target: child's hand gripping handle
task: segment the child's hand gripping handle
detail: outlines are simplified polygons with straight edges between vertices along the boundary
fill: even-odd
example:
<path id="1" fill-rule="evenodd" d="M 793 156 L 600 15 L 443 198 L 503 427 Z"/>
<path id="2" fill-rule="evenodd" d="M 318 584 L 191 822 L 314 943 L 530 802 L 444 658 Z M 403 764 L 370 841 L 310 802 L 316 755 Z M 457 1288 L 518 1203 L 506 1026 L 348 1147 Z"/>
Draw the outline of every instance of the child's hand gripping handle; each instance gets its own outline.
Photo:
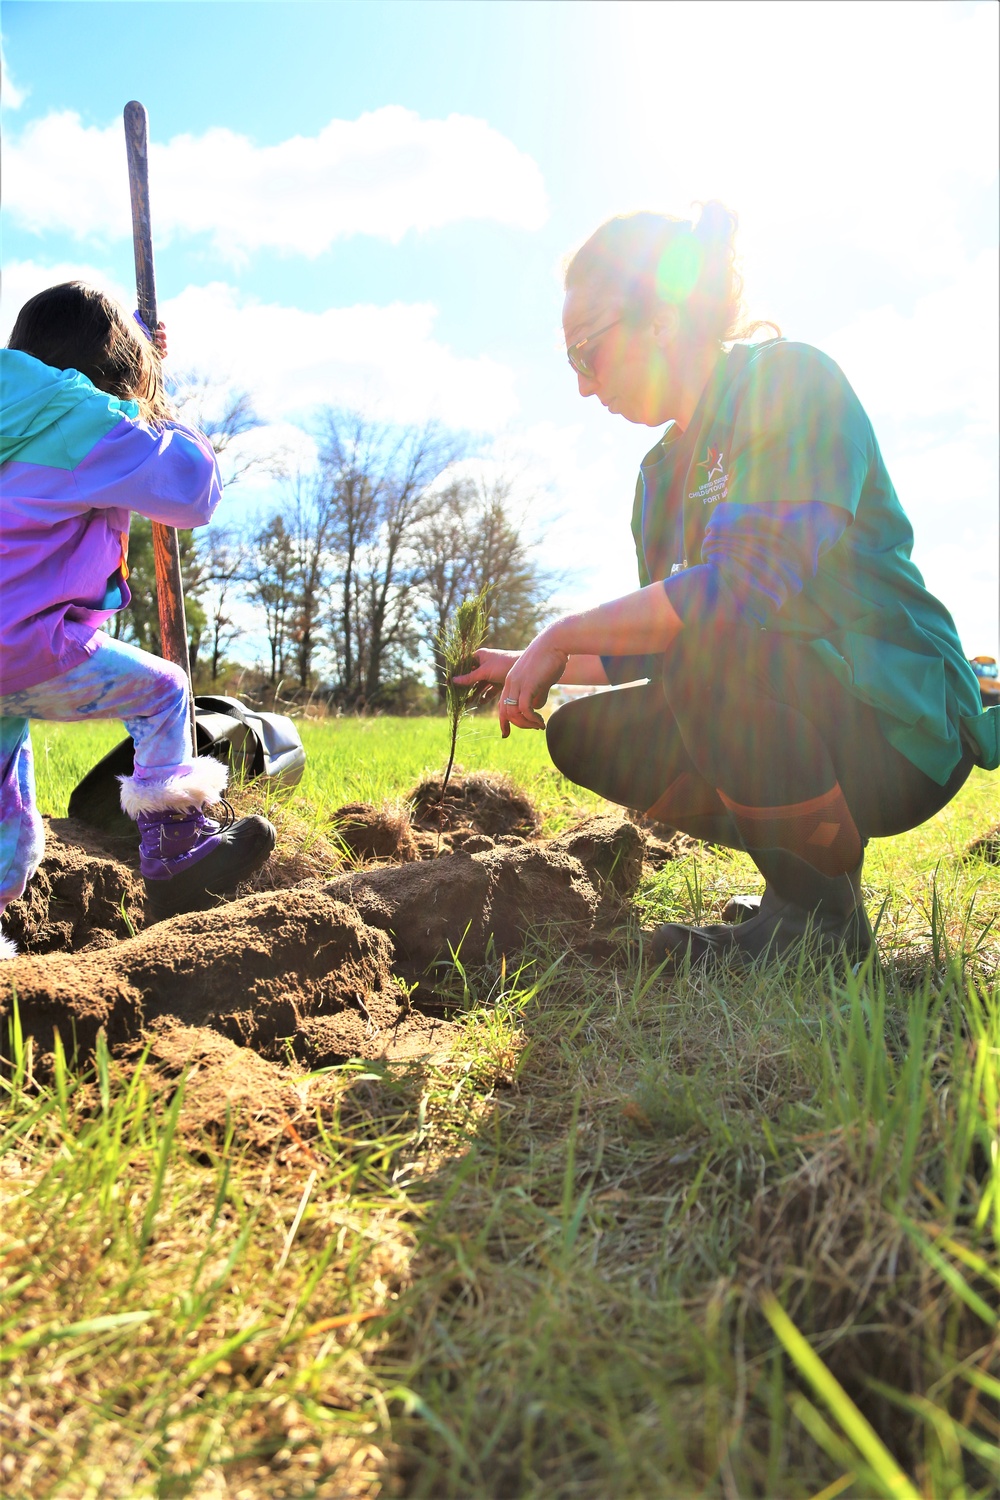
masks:
<path id="1" fill-rule="evenodd" d="M 148 169 L 148 126 L 146 110 L 140 102 L 132 101 L 125 105 L 124 118 L 132 215 L 138 313 L 149 330 L 157 328 L 156 294 L 149 200 Z M 177 531 L 154 521 L 152 528 L 162 651 L 165 658 L 186 671 L 191 689 L 191 703 L 193 747 L 197 754 L 193 701 Z"/>

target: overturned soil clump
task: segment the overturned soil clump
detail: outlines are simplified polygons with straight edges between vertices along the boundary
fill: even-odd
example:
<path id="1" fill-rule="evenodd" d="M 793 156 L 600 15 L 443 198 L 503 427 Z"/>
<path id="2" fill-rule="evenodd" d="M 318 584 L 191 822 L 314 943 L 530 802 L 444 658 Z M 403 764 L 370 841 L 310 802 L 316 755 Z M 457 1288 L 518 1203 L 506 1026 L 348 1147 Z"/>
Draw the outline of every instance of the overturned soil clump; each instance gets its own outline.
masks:
<path id="1" fill-rule="evenodd" d="M 474 853 L 461 850 L 433 861 L 363 870 L 337 878 L 325 888 L 331 896 L 356 908 L 365 922 L 391 934 L 397 959 L 411 965 L 428 964 L 452 952 L 460 953 L 463 963 L 479 963 L 519 951 L 531 931 L 561 941 L 583 942 L 603 917 L 605 923 L 617 917 L 622 900 L 633 893 L 641 876 L 644 835 L 621 814 L 592 819 L 544 845 L 501 846 Z"/>
<path id="2" fill-rule="evenodd" d="M 310 1073 L 269 1060 L 210 1028 L 186 1025 L 167 1015 L 150 1024 L 139 1042 L 122 1050 L 122 1065 L 132 1068 L 144 1054 L 144 1071 L 149 1087 L 170 1097 L 183 1077 L 184 1092 L 178 1119 L 178 1133 L 197 1151 L 207 1139 L 221 1144 L 232 1131 L 238 1143 L 275 1156 L 279 1166 L 294 1158 L 313 1155 L 309 1142 L 317 1140 L 320 1120 L 343 1119 L 347 1109 L 346 1095 L 358 1092 L 357 1080 L 328 1072 Z M 441 1055 L 454 1039 L 455 1027 L 443 1021 L 432 1028 Z M 419 1052 L 426 1060 L 430 1030 L 423 1037 Z"/>
<path id="3" fill-rule="evenodd" d="M 361 802 L 345 804 L 335 812 L 332 819 L 333 833 L 346 849 L 351 858 L 359 862 L 380 861 L 410 862 L 420 857 L 409 819 L 404 812 Z"/>
<path id="4" fill-rule="evenodd" d="M 418 785 L 410 795 L 413 827 L 425 833 L 446 834 L 453 845 L 462 841 L 463 836 L 486 836 L 494 840 L 505 835 L 529 840 L 538 836 L 540 818 L 532 802 L 513 781 L 502 775 L 490 773 L 465 774 L 457 771 L 452 774 L 442 800 L 442 778 L 428 779 Z"/>
<path id="5" fill-rule="evenodd" d="M 683 857 L 699 846 L 699 841 L 669 825 L 648 817 L 642 812 L 631 810 L 627 814 L 630 820 L 644 832 L 646 841 L 644 859 L 647 866 L 655 870 L 672 861 Z"/>
<path id="6" fill-rule="evenodd" d="M 233 900 L 208 912 L 183 915 L 155 925 L 126 940 L 109 941 L 61 952 L 25 953 L 0 967 L 0 1018 L 8 1012 L 15 992 L 24 1036 L 34 1039 L 36 1055 L 48 1053 L 57 1034 L 67 1052 L 89 1055 L 102 1028 L 113 1052 L 135 1045 L 162 1018 L 209 1030 L 275 1061 L 293 1053 L 310 1068 L 354 1058 L 415 1057 L 438 1051 L 450 1036 L 438 997 L 425 988 L 429 1016 L 393 975 L 394 967 L 411 976 L 454 951 L 466 964 L 516 956 L 533 933 L 582 948 L 613 923 L 641 875 L 643 836 L 625 817 L 615 815 L 590 820 L 547 844 L 492 848 L 477 854 L 453 852 L 432 861 L 371 867 L 323 884 L 317 881 Z M 73 888 L 92 892 L 78 907 L 109 922 L 119 890 L 135 892 L 129 868 L 78 849 Z M 63 856 L 54 843 L 49 855 L 55 873 Z M 69 916 L 61 935 L 71 942 L 75 929 Z M 47 932 L 56 940 L 50 901 Z"/>
<path id="7" fill-rule="evenodd" d="M 507 777 L 459 774 L 449 785 L 442 810 L 450 846 L 439 831 L 440 781 L 426 781 L 414 794 L 416 831 L 405 813 L 355 802 L 340 809 L 326 838 L 277 806 L 279 849 L 255 878 L 256 890 L 241 889 L 217 907 L 145 927 L 137 840 L 99 833 L 73 820 L 49 820 L 45 858 L 23 898 L 5 913 L 5 930 L 22 951 L 0 966 L 0 1028 L 16 994 L 22 1030 L 40 1067 L 58 1035 L 65 1051 L 85 1060 L 102 1030 L 113 1054 L 126 1060 L 149 1044 L 150 1063 L 165 1080 L 193 1068 L 186 1108 L 197 1130 L 219 1127 L 227 1100 L 251 1121 L 257 1143 L 276 1138 L 296 1114 L 289 1073 L 279 1065 L 291 1055 L 310 1070 L 350 1059 L 444 1057 L 456 1038 L 455 996 L 435 989 L 440 964 L 459 954 L 464 965 L 516 960 L 534 938 L 602 956 L 617 942 L 623 904 L 639 884 L 647 835 L 620 812 L 590 819 L 552 840 L 538 841 L 539 817 L 528 799 Z"/>
<path id="8" fill-rule="evenodd" d="M 579 861 L 527 846 L 472 854 L 458 852 L 412 865 L 367 869 L 335 880 L 326 888 L 333 897 L 355 907 L 367 923 L 391 934 L 398 959 L 421 966 L 454 952 L 466 963 L 483 963 L 492 947 L 497 958 L 522 946 L 529 926 L 540 922 L 590 931 L 597 908 L 596 892 Z"/>
<path id="9" fill-rule="evenodd" d="M 286 1069 L 209 1028 L 185 1025 L 170 1017 L 164 1017 L 150 1024 L 141 1041 L 123 1051 L 128 1062 L 135 1063 L 145 1051 L 144 1067 L 147 1079 L 171 1089 L 184 1077 L 184 1096 L 178 1123 L 181 1136 L 222 1140 L 234 1121 L 241 1140 L 265 1150 L 281 1142 L 307 1139 L 314 1133 L 308 1108 L 316 1102 L 305 1083 L 297 1083 Z"/>
<path id="10" fill-rule="evenodd" d="M 45 852 L 40 866 L 23 896 L 8 907 L 4 915 L 4 931 L 23 953 L 42 954 L 108 948 L 144 926 L 144 885 L 138 873 L 138 840 L 103 835 L 72 819 L 45 819 Z"/>
<path id="11" fill-rule="evenodd" d="M 57 1032 L 67 1051 L 90 1052 L 102 1027 L 112 1049 L 135 1040 L 147 1024 L 165 1014 L 194 1026 L 207 1026 L 267 1056 L 283 1057 L 286 1038 L 299 1039 L 310 1061 L 321 1062 L 301 1023 L 320 1012 L 341 1016 L 337 1057 L 374 1055 L 370 1044 L 398 1019 L 403 995 L 390 977 L 391 945 L 384 934 L 366 926 L 356 912 L 333 901 L 321 888 L 300 887 L 293 891 L 253 895 L 208 912 L 180 916 L 158 924 L 134 938 L 99 951 L 17 957 L 4 963 L 2 976 L 7 983 L 0 1010 L 9 1008 L 11 988 L 17 993 L 23 1030 L 47 1053 Z"/>

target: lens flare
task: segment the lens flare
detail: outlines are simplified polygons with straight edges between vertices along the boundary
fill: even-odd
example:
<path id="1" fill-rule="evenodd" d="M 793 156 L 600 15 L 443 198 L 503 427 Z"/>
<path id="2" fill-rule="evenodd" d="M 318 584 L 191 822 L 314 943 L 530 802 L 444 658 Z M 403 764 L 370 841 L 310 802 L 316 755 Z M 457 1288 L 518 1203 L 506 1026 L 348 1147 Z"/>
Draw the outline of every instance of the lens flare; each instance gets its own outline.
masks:
<path id="1" fill-rule="evenodd" d="M 691 233 L 675 236 L 660 259 L 656 274 L 656 286 L 658 295 L 663 302 L 678 304 L 685 302 L 698 281 L 703 261 L 703 249 Z"/>

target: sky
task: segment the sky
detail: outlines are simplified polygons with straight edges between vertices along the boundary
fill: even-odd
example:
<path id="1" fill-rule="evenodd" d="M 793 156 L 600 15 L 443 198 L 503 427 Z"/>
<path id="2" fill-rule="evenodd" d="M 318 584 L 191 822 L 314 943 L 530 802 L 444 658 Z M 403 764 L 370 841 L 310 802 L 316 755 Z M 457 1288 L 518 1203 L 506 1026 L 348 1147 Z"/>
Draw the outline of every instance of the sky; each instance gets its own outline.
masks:
<path id="1" fill-rule="evenodd" d="M 4 0 L 2 341 L 25 298 L 69 276 L 95 281 L 135 305 L 122 106 L 137 97 L 149 110 L 151 200 L 160 314 L 168 324 L 172 366 L 248 387 L 266 424 L 251 441 L 306 469 L 316 458 L 311 432 L 318 406 L 343 403 L 389 421 L 437 420 L 463 431 L 488 468 L 512 473 L 542 565 L 560 572 L 559 607 L 578 608 L 637 586 L 628 523 L 637 464 L 658 436 L 580 398 L 562 346 L 560 272 L 564 259 L 607 216 L 639 207 L 689 215 L 697 202 L 719 197 L 738 212 L 748 310 L 834 357 L 863 401 L 915 535 L 914 559 L 954 615 L 967 652 L 997 654 L 1000 643 L 1000 477 L 998 473 L 998 6 L 990 2 L 659 0 L 365 0 L 361 2 Z M 233 490 L 218 521 L 281 502 L 272 480 L 261 477 Z"/>

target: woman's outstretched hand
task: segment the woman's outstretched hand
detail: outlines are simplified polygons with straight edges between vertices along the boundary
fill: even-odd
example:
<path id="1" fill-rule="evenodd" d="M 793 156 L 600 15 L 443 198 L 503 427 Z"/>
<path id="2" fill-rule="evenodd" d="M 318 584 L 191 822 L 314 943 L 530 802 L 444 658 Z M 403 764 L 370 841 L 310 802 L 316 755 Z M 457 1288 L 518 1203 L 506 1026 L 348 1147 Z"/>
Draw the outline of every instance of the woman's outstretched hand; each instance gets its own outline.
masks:
<path id="1" fill-rule="evenodd" d="M 477 666 L 469 672 L 455 675 L 452 680 L 457 686 L 496 685 L 503 684 L 512 666 L 518 659 L 520 652 L 481 647 L 476 653 Z"/>
<path id="2" fill-rule="evenodd" d="M 608 686 L 608 678 L 602 657 L 664 653 L 683 625 L 662 583 L 654 583 L 630 594 L 552 623 L 535 638 L 523 653 L 486 649 L 477 652 L 478 665 L 472 672 L 454 677 L 456 685 L 503 684 L 498 711 L 502 735 L 506 738 L 512 725 L 523 729 L 545 729 L 545 722 L 537 711 L 544 705 L 551 687 L 558 681 L 573 685 Z"/>
<path id="3" fill-rule="evenodd" d="M 551 686 L 562 676 L 567 664 L 566 654 L 548 644 L 543 634 L 533 641 L 523 653 L 485 648 L 477 652 L 478 664 L 473 671 L 455 676 L 453 680 L 458 686 L 491 685 L 503 684 L 498 713 L 502 736 L 508 738 L 511 725 L 525 729 L 544 729 L 546 723 L 536 711 L 544 704 Z"/>
<path id="4" fill-rule="evenodd" d="M 546 723 L 536 711 L 545 703 L 550 687 L 563 675 L 567 661 L 566 654 L 551 647 L 540 635 L 523 653 L 486 648 L 477 652 L 478 664 L 471 672 L 454 676 L 453 681 L 460 686 L 488 686 L 503 685 L 498 708 L 498 716 L 503 738 L 508 737 L 511 725 L 525 729 L 544 729 Z"/>
<path id="5" fill-rule="evenodd" d="M 550 643 L 544 631 L 519 655 L 506 676 L 498 709 L 502 737 L 508 737 L 511 725 L 524 729 L 545 729 L 545 721 L 537 711 L 545 704 L 550 688 L 564 675 L 568 660 L 567 654 Z"/>

